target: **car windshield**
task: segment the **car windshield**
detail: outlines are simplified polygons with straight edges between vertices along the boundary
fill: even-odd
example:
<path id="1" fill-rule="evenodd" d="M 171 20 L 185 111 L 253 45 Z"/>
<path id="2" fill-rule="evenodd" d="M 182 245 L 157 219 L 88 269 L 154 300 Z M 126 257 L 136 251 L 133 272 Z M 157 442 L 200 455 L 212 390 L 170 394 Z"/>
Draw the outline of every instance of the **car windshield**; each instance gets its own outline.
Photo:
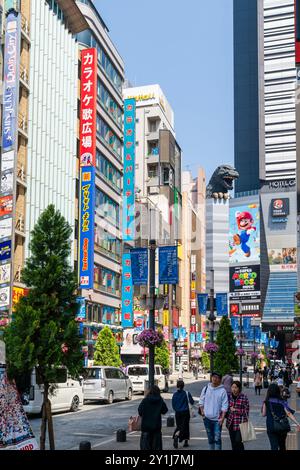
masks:
<path id="1" fill-rule="evenodd" d="M 101 369 L 93 368 L 85 368 L 83 372 L 83 376 L 85 380 L 90 379 L 97 379 L 101 378 Z"/>
<path id="2" fill-rule="evenodd" d="M 130 376 L 147 376 L 148 374 L 148 368 L 144 367 L 136 366 L 138 367 L 128 367 L 127 374 Z"/>

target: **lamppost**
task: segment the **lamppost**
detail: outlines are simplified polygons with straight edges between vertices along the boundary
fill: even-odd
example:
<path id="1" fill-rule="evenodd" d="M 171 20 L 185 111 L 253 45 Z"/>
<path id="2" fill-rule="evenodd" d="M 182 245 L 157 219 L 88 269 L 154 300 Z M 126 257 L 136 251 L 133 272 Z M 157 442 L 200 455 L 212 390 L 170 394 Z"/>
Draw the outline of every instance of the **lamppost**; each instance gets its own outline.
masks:
<path id="1" fill-rule="evenodd" d="M 240 353 L 242 353 L 242 331 L 243 327 L 242 322 L 242 305 L 240 301 L 239 306 L 240 320 L 239 325 L 240 329 L 239 340 Z M 239 367 L 240 369 L 240 382 L 242 385 L 242 354 L 239 355 L 240 361 Z"/>
<path id="2" fill-rule="evenodd" d="M 211 274 L 211 278 L 210 299 L 210 312 L 208 316 L 208 320 L 210 321 L 209 329 L 210 335 L 210 342 L 213 343 L 214 341 L 214 323 L 216 319 L 216 317 L 214 314 L 214 269 L 210 269 Z M 210 373 L 212 374 L 214 366 L 213 357 L 213 351 L 210 351 Z"/>

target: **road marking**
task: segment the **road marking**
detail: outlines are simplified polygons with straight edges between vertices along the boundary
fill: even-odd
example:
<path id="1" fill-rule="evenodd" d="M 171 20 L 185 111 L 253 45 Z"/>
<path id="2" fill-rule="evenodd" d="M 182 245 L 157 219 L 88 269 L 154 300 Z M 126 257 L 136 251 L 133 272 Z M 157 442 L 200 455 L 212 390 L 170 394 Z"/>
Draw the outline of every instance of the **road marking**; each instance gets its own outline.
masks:
<path id="1" fill-rule="evenodd" d="M 93 445 L 92 448 L 93 449 L 97 447 L 99 447 L 108 443 L 116 441 L 116 438 L 112 438 L 110 439 L 109 439 L 100 443 Z M 135 431 L 133 432 L 127 433 L 127 436 L 134 435 L 138 433 Z M 78 448 L 78 446 L 77 446 L 75 447 L 74 447 L 68 450 L 77 450 Z"/>
<path id="2" fill-rule="evenodd" d="M 96 437 L 103 438 L 108 437 L 107 435 L 99 434 L 83 433 L 72 433 L 72 435 L 77 436 L 87 436 Z"/>

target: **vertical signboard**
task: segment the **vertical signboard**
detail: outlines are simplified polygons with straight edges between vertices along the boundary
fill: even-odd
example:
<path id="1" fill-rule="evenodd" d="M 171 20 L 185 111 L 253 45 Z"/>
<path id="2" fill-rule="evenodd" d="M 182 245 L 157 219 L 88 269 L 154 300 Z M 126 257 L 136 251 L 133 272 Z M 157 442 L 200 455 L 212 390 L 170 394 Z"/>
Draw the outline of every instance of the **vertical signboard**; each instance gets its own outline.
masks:
<path id="1" fill-rule="evenodd" d="M 133 300 L 133 287 L 132 280 L 131 261 L 131 257 L 129 253 L 127 254 L 123 254 L 122 261 L 122 328 L 132 328 L 134 325 Z"/>
<path id="2" fill-rule="evenodd" d="M 217 316 L 228 316 L 228 297 L 227 293 L 216 293 L 216 306 Z"/>
<path id="3" fill-rule="evenodd" d="M 148 281 L 148 248 L 137 248 L 130 250 L 132 269 L 132 279 L 133 285 L 147 285 Z"/>
<path id="4" fill-rule="evenodd" d="M 136 110 L 135 99 L 126 99 L 124 102 L 124 168 L 123 191 L 123 242 L 134 241 L 135 231 L 135 226 L 134 222 L 135 212 L 135 190 L 134 192 L 135 185 L 135 116 Z"/>
<path id="5" fill-rule="evenodd" d="M 178 284 L 178 259 L 177 246 L 166 246 L 159 248 L 159 284 Z"/>
<path id="6" fill-rule="evenodd" d="M 4 311 L 8 313 L 12 303 L 12 292 L 13 272 L 14 230 L 13 222 L 16 192 L 15 191 L 16 179 L 15 175 L 16 167 L 17 133 L 19 93 L 19 68 L 21 35 L 20 22 L 20 14 L 11 10 L 6 19 L 5 36 L 4 69 L 3 102 L 2 129 L 1 181 L 0 194 L 0 245 L 1 249 L 0 264 L 0 310 Z"/>
<path id="7" fill-rule="evenodd" d="M 79 239 L 79 284 L 81 289 L 93 289 L 94 273 L 94 223 L 95 201 L 94 202 L 95 194 L 95 169 L 92 167 L 81 168 L 80 195 L 80 217 L 79 224 L 80 222 Z"/>
<path id="8" fill-rule="evenodd" d="M 92 289 L 94 280 L 94 228 L 95 206 L 95 175 L 96 153 L 96 110 L 97 88 L 97 53 L 96 48 L 81 50 L 81 97 L 80 120 L 80 211 L 79 221 L 80 223 L 79 234 L 79 287 L 82 289 Z"/>

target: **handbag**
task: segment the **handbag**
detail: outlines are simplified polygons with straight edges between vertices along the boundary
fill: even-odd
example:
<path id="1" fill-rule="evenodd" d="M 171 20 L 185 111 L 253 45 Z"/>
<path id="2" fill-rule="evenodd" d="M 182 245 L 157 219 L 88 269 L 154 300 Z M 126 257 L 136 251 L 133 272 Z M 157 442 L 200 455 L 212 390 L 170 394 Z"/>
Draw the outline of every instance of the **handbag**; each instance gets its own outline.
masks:
<path id="1" fill-rule="evenodd" d="M 129 432 L 138 431 L 142 430 L 141 429 L 141 417 L 139 416 L 135 416 L 133 417 L 131 416 L 128 421 L 128 428 Z"/>
<path id="2" fill-rule="evenodd" d="M 242 442 L 244 442 L 256 440 L 256 433 L 254 427 L 250 421 L 246 421 L 248 422 L 239 423 L 241 424 L 239 425 L 242 438 Z"/>
<path id="3" fill-rule="evenodd" d="M 289 421 L 287 416 L 286 415 L 281 417 L 279 417 L 273 412 L 271 402 L 270 405 L 270 409 L 273 419 L 273 432 L 278 433 L 287 433 L 291 431 L 291 429 Z"/>
<path id="4" fill-rule="evenodd" d="M 188 402 L 189 409 L 190 415 L 191 418 L 195 418 L 196 417 L 196 413 L 195 410 L 194 405 L 191 405 L 189 399 L 188 393 L 186 390 L 186 394 Z"/>

